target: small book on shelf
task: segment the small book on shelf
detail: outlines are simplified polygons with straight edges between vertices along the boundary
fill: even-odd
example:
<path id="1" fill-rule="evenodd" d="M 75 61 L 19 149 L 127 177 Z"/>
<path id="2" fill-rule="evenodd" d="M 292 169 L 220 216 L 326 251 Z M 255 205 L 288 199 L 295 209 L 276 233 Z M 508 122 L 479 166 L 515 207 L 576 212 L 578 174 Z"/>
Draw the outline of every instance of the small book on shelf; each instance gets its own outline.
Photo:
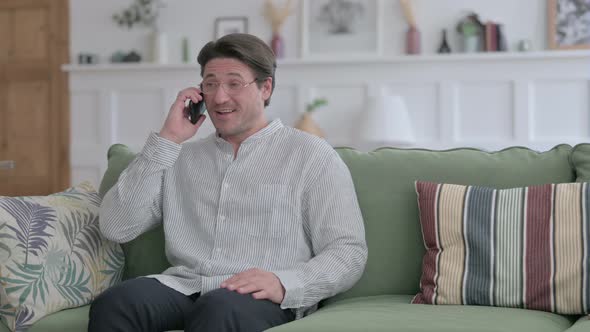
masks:
<path id="1" fill-rule="evenodd" d="M 484 50 L 487 52 L 491 52 L 499 50 L 498 49 L 498 41 L 497 24 L 491 21 L 487 21 L 485 24 L 485 46 Z"/>

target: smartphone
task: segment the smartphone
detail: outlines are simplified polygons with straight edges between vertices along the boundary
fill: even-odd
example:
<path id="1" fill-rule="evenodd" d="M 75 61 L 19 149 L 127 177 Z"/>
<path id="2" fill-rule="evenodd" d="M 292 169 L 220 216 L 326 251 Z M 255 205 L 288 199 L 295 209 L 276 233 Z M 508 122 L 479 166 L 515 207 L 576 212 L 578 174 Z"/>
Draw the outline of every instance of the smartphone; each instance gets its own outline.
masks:
<path id="1" fill-rule="evenodd" d="M 189 100 L 188 109 L 188 113 L 189 119 L 192 124 L 196 124 L 200 117 L 205 113 L 206 109 L 204 99 L 203 94 L 201 94 L 201 97 L 203 97 L 199 102 L 195 103 L 191 100 Z"/>

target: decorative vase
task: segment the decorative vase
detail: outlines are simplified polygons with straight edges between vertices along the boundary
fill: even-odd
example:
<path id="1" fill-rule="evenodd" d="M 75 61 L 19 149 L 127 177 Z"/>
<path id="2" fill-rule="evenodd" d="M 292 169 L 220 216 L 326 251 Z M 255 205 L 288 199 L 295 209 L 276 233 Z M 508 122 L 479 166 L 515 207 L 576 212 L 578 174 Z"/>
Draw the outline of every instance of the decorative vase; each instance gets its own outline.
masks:
<path id="1" fill-rule="evenodd" d="M 323 138 L 324 136 L 323 132 L 313 119 L 312 114 L 308 112 L 305 112 L 295 126 L 298 129 L 317 136 Z"/>
<path id="2" fill-rule="evenodd" d="M 274 53 L 276 58 L 282 58 L 284 55 L 284 42 L 282 36 L 278 33 L 273 33 L 272 39 L 271 42 L 271 48 Z"/>
<path id="3" fill-rule="evenodd" d="M 420 54 L 421 52 L 420 37 L 420 33 L 418 29 L 414 26 L 410 26 L 406 34 L 406 53 L 409 54 Z"/>
<path id="4" fill-rule="evenodd" d="M 467 53 L 474 53 L 479 51 L 480 49 L 480 39 L 478 35 L 464 35 L 463 38 L 463 42 L 464 52 Z"/>
<path id="5" fill-rule="evenodd" d="M 152 61 L 155 63 L 165 64 L 168 63 L 168 56 L 167 49 L 168 51 L 167 42 L 167 36 L 165 33 L 158 30 L 154 30 L 151 37 L 152 47 Z"/>
<path id="6" fill-rule="evenodd" d="M 182 40 L 181 44 L 182 52 L 182 61 L 183 63 L 187 63 L 190 61 L 189 58 L 189 43 L 188 38 L 184 37 Z"/>

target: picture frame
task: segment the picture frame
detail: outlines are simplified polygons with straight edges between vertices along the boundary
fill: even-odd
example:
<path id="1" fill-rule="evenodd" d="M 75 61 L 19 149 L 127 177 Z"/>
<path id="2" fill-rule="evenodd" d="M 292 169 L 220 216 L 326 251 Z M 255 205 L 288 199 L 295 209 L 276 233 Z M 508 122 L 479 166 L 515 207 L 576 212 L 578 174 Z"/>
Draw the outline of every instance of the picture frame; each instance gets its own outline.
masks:
<path id="1" fill-rule="evenodd" d="M 551 49 L 590 49 L 590 0 L 548 0 L 548 44 Z"/>
<path id="2" fill-rule="evenodd" d="M 328 58 L 343 57 L 374 56 L 381 55 L 382 51 L 381 36 L 382 32 L 382 19 L 383 5 L 382 0 L 302 0 L 301 11 L 301 58 L 307 58 L 330 57 Z"/>
<path id="3" fill-rule="evenodd" d="M 219 17 L 215 19 L 214 32 L 214 39 L 218 39 L 228 34 L 235 33 L 248 33 L 248 18 L 244 16 L 233 16 L 231 17 Z"/>

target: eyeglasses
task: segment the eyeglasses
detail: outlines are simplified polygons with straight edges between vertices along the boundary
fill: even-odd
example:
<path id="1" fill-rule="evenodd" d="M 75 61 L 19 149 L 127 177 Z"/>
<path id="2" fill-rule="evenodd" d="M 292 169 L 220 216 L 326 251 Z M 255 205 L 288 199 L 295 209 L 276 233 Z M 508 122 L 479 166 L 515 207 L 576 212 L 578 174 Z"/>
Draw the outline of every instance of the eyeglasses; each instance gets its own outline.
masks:
<path id="1" fill-rule="evenodd" d="M 251 84 L 260 80 L 261 79 L 255 78 L 253 81 L 246 83 L 244 81 L 237 79 L 233 79 L 229 81 L 225 82 L 221 82 L 212 80 L 206 80 L 201 83 L 200 86 L 202 93 L 206 95 L 215 94 L 218 90 L 220 86 L 221 86 L 225 93 L 229 95 L 234 95 L 238 94 L 245 88 Z"/>

